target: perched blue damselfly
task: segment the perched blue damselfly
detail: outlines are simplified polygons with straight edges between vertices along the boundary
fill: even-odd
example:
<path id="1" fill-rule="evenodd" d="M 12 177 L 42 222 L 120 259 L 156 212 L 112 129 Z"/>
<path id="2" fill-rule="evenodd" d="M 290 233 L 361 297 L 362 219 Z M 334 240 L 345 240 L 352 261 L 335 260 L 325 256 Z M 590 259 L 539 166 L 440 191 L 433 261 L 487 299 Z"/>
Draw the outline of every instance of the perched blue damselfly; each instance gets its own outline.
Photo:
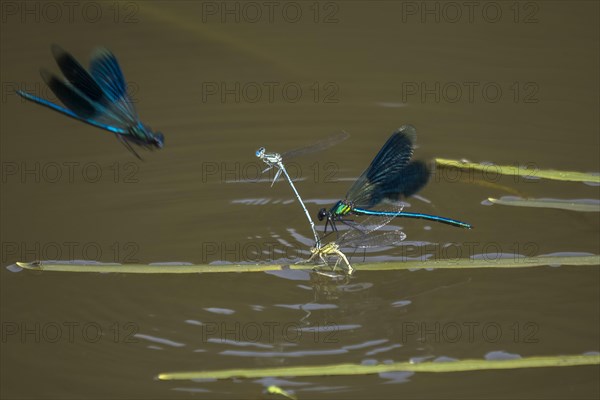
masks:
<path id="1" fill-rule="evenodd" d="M 380 216 L 387 216 L 424 219 L 469 229 L 473 228 L 470 224 L 449 218 L 428 214 L 408 212 L 383 211 L 371 209 L 385 200 L 396 200 L 413 195 L 427 184 L 430 174 L 430 169 L 426 163 L 419 160 L 411 162 L 416 138 L 416 129 L 411 125 L 405 125 L 394 132 L 378 153 L 367 169 L 363 172 L 347 193 L 345 199 L 339 201 L 328 210 L 324 208 L 319 211 L 318 218 L 321 222 L 325 218 L 325 232 L 329 224 L 336 231 L 335 221 L 345 222 L 344 217 L 349 215 Z"/>

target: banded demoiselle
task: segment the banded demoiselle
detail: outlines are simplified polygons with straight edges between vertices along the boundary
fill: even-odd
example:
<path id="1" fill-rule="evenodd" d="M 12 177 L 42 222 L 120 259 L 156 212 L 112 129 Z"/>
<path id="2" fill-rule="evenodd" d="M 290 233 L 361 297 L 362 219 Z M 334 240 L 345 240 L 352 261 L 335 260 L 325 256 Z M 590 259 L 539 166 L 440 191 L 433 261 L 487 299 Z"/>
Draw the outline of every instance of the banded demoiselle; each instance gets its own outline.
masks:
<path id="1" fill-rule="evenodd" d="M 456 220 L 430 214 L 373 210 L 372 208 L 385 200 L 396 201 L 403 197 L 407 197 L 416 193 L 425 186 L 429 179 L 430 169 L 426 163 L 419 160 L 411 161 L 416 139 L 416 129 L 411 125 L 404 125 L 392 134 L 368 167 L 357 180 L 347 193 L 345 199 L 339 201 L 328 210 L 324 208 L 319 211 L 317 218 L 321 221 L 326 218 L 325 230 L 330 223 L 333 230 L 337 230 L 335 221 L 346 222 L 343 217 L 350 215 L 364 215 L 387 216 L 424 219 L 469 229 L 473 228 L 470 224 Z"/>
<path id="2" fill-rule="evenodd" d="M 53 45 L 51 49 L 57 64 L 67 80 L 63 80 L 42 68 L 40 72 L 43 79 L 48 86 L 65 107 L 56 104 L 21 90 L 16 91 L 19 95 L 26 99 L 61 113 L 72 118 L 113 133 L 136 157 L 141 158 L 133 148 L 132 143 L 147 149 L 158 149 L 164 146 L 164 135 L 159 132 L 154 132 L 140 121 L 132 101 L 127 92 L 127 88 L 124 76 L 115 56 L 108 49 L 100 48 L 96 49 L 90 62 L 89 72 L 85 70 L 77 60 L 70 54 L 57 45 Z"/>

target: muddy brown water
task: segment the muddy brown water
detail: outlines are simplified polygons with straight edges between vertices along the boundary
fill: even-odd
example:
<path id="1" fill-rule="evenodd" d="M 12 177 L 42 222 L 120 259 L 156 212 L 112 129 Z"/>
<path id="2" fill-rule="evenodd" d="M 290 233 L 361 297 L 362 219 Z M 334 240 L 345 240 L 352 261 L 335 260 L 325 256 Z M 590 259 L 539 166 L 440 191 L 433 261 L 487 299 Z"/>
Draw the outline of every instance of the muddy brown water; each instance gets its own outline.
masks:
<path id="1" fill-rule="evenodd" d="M 71 10 L 63 3 L 2 2 L 1 48 L 2 266 L 39 259 L 73 259 L 109 262 L 169 262 L 222 263 L 286 261 L 306 256 L 312 238 L 305 217 L 284 181 L 272 186 L 258 175 L 257 147 L 283 152 L 345 129 L 352 137 L 325 152 L 294 160 L 289 168 L 312 215 L 341 198 L 395 128 L 410 122 L 418 129 L 417 159 L 439 157 L 598 173 L 599 167 L 599 5 L 594 1 L 483 2 L 471 9 L 462 3 L 365 1 L 272 3 L 154 2 L 76 2 Z M 190 275 L 137 275 L 15 272 L 1 268 L 1 388 L 2 398 L 261 398 L 268 384 L 276 384 L 302 398 L 599 398 L 598 366 L 438 374 L 400 372 L 372 376 L 164 382 L 155 379 L 158 372 L 261 367 L 578 354 L 599 352 L 599 270 L 595 267 L 544 267 L 510 270 L 428 270 L 358 273 L 348 282 L 335 282 L 302 272 Z M 428 186 L 409 202 L 407 210 L 437 214 L 470 222 L 476 227 L 469 231 L 423 221 L 394 220 L 407 235 L 405 245 L 365 254 L 369 261 L 417 259 L 531 256 L 556 253 L 599 254 L 599 214 L 485 205 L 486 198 L 513 195 L 538 198 L 599 199 L 598 185 L 505 177 L 438 169 Z M 93 46 L 104 45 L 117 54 L 142 121 L 166 134 L 166 147 L 137 161 L 110 135 L 20 99 L 14 91 L 18 87 L 52 99 L 39 76 L 39 66 L 57 71 L 48 47 L 57 42 L 86 63 Z"/>

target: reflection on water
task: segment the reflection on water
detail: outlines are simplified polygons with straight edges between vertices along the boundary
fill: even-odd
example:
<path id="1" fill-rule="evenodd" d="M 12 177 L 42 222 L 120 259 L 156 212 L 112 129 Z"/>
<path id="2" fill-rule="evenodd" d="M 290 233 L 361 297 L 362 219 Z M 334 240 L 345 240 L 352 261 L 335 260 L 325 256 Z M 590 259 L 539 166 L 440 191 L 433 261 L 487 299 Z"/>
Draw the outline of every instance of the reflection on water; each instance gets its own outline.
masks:
<path id="1" fill-rule="evenodd" d="M 185 346 L 185 344 L 176 342 L 166 339 L 144 334 L 135 334 L 134 337 L 137 338 L 151 342 L 173 347 L 181 347 Z M 150 346 L 147 348 L 156 349 L 162 349 L 162 347 L 156 346 Z"/>

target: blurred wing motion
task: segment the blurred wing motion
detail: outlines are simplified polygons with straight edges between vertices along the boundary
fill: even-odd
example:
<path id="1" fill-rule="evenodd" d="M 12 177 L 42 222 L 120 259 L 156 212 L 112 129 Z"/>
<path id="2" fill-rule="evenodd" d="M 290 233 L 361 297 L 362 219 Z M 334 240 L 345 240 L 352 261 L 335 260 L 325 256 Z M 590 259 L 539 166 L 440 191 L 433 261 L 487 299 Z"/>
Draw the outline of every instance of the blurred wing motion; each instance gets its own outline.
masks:
<path id="1" fill-rule="evenodd" d="M 335 221 L 343 221 L 343 217 L 350 214 L 361 215 L 392 215 L 396 217 L 422 219 L 433 221 L 469 229 L 473 227 L 470 224 L 449 218 L 429 214 L 408 212 L 380 211 L 371 209 L 385 200 L 397 201 L 403 198 L 408 197 L 416 193 L 426 185 L 431 175 L 431 168 L 423 161 L 411 161 L 416 140 L 416 129 L 411 125 L 405 125 L 394 132 L 377 154 L 369 166 L 360 176 L 348 191 L 344 200 L 339 201 L 328 210 L 324 208 L 319 211 L 318 218 L 323 221 L 326 217 L 325 232 L 329 224 L 336 231 Z"/>
<path id="2" fill-rule="evenodd" d="M 141 123 L 132 101 L 127 93 L 125 79 L 115 56 L 107 49 L 97 49 L 91 60 L 90 75 L 73 56 L 57 45 L 52 45 L 52 53 L 66 81 L 43 69 L 40 71 L 43 79 L 48 86 L 65 107 L 56 104 L 44 99 L 20 90 L 16 92 L 26 99 L 88 124 L 116 134 L 119 139 L 135 156 L 140 157 L 132 148 L 130 142 L 147 147 L 162 147 L 164 138 L 161 133 L 154 134 Z"/>
<path id="3" fill-rule="evenodd" d="M 313 153 L 321 151 L 331 147 L 345 140 L 349 137 L 349 134 L 345 132 L 339 132 L 341 133 L 334 134 L 326 138 L 311 145 L 289 151 L 281 154 L 282 159 L 285 161 L 299 156 Z"/>
<path id="4" fill-rule="evenodd" d="M 416 129 L 411 125 L 405 125 L 398 130 L 394 132 L 375 157 L 369 166 L 361 175 L 346 194 L 346 199 L 352 203 L 355 208 L 372 208 L 386 198 L 396 200 L 403 196 L 407 197 L 415 193 L 427 184 L 431 172 L 424 161 L 410 161 L 413 154 L 416 137 Z"/>

